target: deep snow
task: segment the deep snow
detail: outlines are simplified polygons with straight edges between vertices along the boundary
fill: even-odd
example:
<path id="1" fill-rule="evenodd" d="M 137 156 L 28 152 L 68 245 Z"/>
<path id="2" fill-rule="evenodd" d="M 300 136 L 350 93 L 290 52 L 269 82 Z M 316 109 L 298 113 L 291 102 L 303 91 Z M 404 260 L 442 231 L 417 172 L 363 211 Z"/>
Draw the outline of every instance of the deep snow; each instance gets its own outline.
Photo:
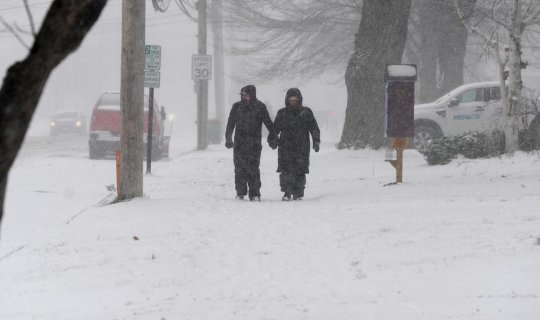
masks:
<path id="1" fill-rule="evenodd" d="M 512 157 L 476 160 L 458 159 L 445 166 L 429 166 L 415 150 L 405 151 L 404 184 L 384 186 L 395 179 L 393 168 L 384 161 L 384 151 L 336 151 L 332 143 L 324 143 L 320 153 L 313 153 L 305 201 L 281 202 L 276 164 L 278 154 L 265 146 L 262 156 L 262 203 L 234 200 L 232 152 L 217 144 L 202 152 L 193 151 L 190 137 L 179 132 L 175 138 L 171 159 L 153 163 L 153 174 L 145 177 L 145 197 L 124 203 L 104 205 L 114 197 L 104 186 L 115 183 L 114 160 L 88 160 L 86 137 L 69 136 L 52 139 L 42 136 L 29 136 L 10 176 L 5 217 L 0 240 L 0 319 L 345 319 L 508 319 L 535 320 L 540 318 L 540 177 L 538 173 L 539 155 L 519 153 Z"/>

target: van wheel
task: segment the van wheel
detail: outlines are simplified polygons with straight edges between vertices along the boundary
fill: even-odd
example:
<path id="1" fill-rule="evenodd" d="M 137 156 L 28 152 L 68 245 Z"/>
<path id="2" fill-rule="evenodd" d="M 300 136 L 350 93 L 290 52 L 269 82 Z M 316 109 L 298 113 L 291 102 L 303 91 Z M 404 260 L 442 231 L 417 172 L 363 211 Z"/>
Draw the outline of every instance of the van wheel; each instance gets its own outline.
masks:
<path id="1" fill-rule="evenodd" d="M 90 145 L 89 148 L 89 158 L 92 159 L 100 159 L 104 158 L 105 155 L 103 149 L 98 146 L 92 145 Z"/>
<path id="2" fill-rule="evenodd" d="M 431 126 L 423 124 L 420 124 L 415 127 L 413 142 L 412 144 L 415 149 L 420 150 L 426 147 L 429 142 L 434 139 L 440 138 L 441 134 L 436 129 Z"/>

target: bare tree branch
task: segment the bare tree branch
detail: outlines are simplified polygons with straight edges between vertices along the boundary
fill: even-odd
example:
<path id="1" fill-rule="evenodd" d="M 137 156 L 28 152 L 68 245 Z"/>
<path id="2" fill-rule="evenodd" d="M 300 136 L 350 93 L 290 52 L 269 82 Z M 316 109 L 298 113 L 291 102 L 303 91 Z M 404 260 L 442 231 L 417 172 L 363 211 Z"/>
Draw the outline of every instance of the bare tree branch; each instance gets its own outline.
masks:
<path id="1" fill-rule="evenodd" d="M 27 13 L 30 25 L 32 34 L 35 38 L 36 34 L 33 17 L 30 9 L 28 4 L 28 0 L 23 0 L 26 12 Z"/>
<path id="2" fill-rule="evenodd" d="M 198 20 L 194 15 L 193 16 L 188 8 L 188 7 L 192 9 L 192 10 L 196 10 L 196 4 L 192 2 L 188 2 L 186 3 L 184 2 L 188 0 L 175 0 L 175 2 L 179 8 L 186 16 L 192 20 L 192 21 L 197 22 Z"/>
<path id="3" fill-rule="evenodd" d="M 24 29 L 21 27 L 15 22 L 14 21 L 13 26 L 19 33 L 31 36 L 33 36 L 32 32 Z"/>
<path id="4" fill-rule="evenodd" d="M 245 61 L 241 64 L 245 67 L 240 73 L 245 77 L 272 80 L 286 78 L 294 78 L 301 74 L 306 78 L 320 74 L 325 71 L 330 71 L 342 73 L 353 50 L 353 44 L 349 37 L 343 35 L 355 35 L 360 19 L 361 1 L 339 0 L 311 0 L 308 7 L 305 0 L 278 0 L 274 1 L 252 0 L 225 0 L 223 5 L 225 14 L 224 25 L 230 29 L 234 46 L 230 51 L 233 55 L 242 55 Z"/>
<path id="5" fill-rule="evenodd" d="M 0 16 L 0 22 L 9 32 L 13 34 L 13 35 L 24 48 L 28 50 L 30 49 L 30 47 L 22 38 L 11 25 L 10 25 L 4 20 L 2 16 Z"/>

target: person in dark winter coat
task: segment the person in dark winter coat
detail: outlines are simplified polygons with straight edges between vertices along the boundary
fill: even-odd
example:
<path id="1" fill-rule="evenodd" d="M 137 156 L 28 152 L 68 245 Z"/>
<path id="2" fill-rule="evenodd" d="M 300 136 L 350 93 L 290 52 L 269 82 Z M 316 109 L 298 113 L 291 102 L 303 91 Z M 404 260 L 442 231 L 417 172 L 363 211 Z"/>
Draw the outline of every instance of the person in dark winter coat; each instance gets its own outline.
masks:
<path id="1" fill-rule="evenodd" d="M 300 200 L 303 198 L 306 181 L 306 175 L 309 171 L 310 143 L 310 134 L 313 141 L 313 148 L 315 152 L 319 152 L 320 138 L 320 131 L 317 122 L 311 109 L 302 105 L 303 98 L 299 89 L 292 88 L 287 91 L 285 99 L 285 107 L 278 111 L 274 124 L 275 134 L 279 136 L 278 145 L 278 168 L 281 190 L 284 194 L 282 200 L 287 201 L 291 200 L 291 195 L 293 200 Z"/>
<path id="2" fill-rule="evenodd" d="M 259 101 L 256 96 L 256 89 L 254 85 L 249 85 L 242 88 L 240 93 L 241 97 L 241 101 L 234 103 L 229 116 L 225 134 L 226 141 L 225 146 L 228 148 L 233 148 L 233 154 L 235 170 L 235 185 L 237 194 L 236 199 L 243 200 L 249 189 L 249 199 L 252 201 L 260 201 L 260 189 L 261 185 L 259 169 L 262 145 L 261 144 L 261 131 L 263 122 L 267 128 L 269 133 L 267 141 L 274 150 L 277 146 L 273 123 L 270 117 L 265 104 Z M 232 136 L 234 130 L 234 141 Z"/>

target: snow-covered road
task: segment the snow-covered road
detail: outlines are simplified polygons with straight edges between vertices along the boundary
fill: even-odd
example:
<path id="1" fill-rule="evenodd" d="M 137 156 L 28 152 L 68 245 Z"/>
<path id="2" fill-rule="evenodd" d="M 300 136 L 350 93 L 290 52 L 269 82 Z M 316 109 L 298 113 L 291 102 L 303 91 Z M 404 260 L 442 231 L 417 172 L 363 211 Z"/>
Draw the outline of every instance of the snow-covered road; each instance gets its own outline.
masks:
<path id="1" fill-rule="evenodd" d="M 384 161 L 384 151 L 336 151 L 332 144 L 324 144 L 319 154 L 312 153 L 312 165 L 304 201 L 281 202 L 276 164 L 278 154 L 265 146 L 262 157 L 262 202 L 234 201 L 232 152 L 219 145 L 202 152 L 192 152 L 189 144 L 177 143 L 170 160 L 153 163 L 153 175 L 145 177 L 145 198 L 101 207 L 99 203 L 113 197 L 105 187 L 115 182 L 114 160 L 89 161 L 85 137 L 54 139 L 30 136 L 10 176 L 5 217 L 0 244 L 0 319 L 221 319 L 501 319 L 539 320 L 540 316 L 540 156 L 520 153 L 512 157 L 477 160 L 458 159 L 445 166 L 427 166 L 421 155 L 412 149 L 405 152 L 404 184 L 384 186 L 394 180 L 394 169 Z"/>

